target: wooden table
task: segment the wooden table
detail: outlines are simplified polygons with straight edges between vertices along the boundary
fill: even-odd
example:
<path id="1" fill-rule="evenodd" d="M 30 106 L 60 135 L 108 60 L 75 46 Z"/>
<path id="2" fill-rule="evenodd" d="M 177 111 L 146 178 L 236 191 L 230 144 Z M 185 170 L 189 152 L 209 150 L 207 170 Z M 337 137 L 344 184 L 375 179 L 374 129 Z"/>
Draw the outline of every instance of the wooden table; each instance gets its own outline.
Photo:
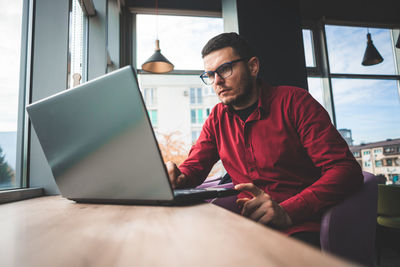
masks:
<path id="1" fill-rule="evenodd" d="M 0 205 L 0 266 L 50 266 L 55 267 L 104 266 L 229 266 L 351 266 L 350 264 L 332 256 L 323 253 L 266 227 L 211 204 L 202 204 L 193 206 L 179 207 L 79 204 L 57 196 L 49 196 Z"/>

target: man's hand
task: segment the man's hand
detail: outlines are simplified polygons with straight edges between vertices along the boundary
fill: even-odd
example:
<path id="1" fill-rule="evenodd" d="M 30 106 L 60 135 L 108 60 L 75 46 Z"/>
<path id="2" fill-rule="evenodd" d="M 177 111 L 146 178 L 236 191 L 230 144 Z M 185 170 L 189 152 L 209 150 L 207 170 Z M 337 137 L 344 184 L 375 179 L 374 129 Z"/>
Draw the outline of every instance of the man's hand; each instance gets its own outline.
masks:
<path id="1" fill-rule="evenodd" d="M 237 204 L 242 208 L 242 215 L 262 224 L 266 225 L 270 225 L 279 228 L 285 228 L 293 224 L 291 219 L 282 207 L 277 203 L 267 194 L 262 190 L 253 184 L 251 183 L 246 183 L 242 184 L 235 185 L 236 190 L 249 192 L 253 197 L 252 199 L 246 198 L 242 198 L 237 200 Z"/>
<path id="2" fill-rule="evenodd" d="M 187 183 L 187 178 L 179 169 L 176 164 L 170 161 L 169 160 L 166 164 L 166 167 L 168 172 L 169 178 L 174 189 L 177 188 L 184 187 L 185 183 Z"/>

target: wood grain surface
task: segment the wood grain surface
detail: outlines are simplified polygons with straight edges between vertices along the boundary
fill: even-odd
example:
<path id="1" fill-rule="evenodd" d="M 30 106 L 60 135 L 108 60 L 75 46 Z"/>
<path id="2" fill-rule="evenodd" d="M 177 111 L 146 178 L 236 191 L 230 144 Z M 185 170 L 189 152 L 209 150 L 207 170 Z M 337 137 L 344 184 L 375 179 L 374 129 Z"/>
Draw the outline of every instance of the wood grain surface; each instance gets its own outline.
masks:
<path id="1" fill-rule="evenodd" d="M 0 205 L 0 266 L 66 266 L 70 267 L 89 266 L 249 266 L 351 266 L 351 264 L 335 257 L 328 255 L 283 235 L 278 232 L 211 204 L 204 204 L 181 207 L 86 204 L 79 204 L 58 196 L 49 196 Z"/>

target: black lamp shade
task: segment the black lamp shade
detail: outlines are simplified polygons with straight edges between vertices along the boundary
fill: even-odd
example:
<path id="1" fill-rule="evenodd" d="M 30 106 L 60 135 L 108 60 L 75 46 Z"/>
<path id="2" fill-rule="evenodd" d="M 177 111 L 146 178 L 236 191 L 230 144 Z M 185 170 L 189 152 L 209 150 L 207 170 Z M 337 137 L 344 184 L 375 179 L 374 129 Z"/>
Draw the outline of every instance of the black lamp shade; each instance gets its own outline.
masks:
<path id="1" fill-rule="evenodd" d="M 362 61 L 362 65 L 367 66 L 378 64 L 382 62 L 383 61 L 383 57 L 380 54 L 376 48 L 373 44 L 370 33 L 368 33 L 367 36 L 367 47 Z"/>
<path id="2" fill-rule="evenodd" d="M 171 71 L 174 69 L 174 65 L 166 58 L 161 54 L 161 51 L 159 47 L 159 40 L 156 40 L 156 48 L 154 53 L 146 62 L 142 64 L 142 69 L 148 72 L 160 74 L 162 73 L 166 73 Z"/>

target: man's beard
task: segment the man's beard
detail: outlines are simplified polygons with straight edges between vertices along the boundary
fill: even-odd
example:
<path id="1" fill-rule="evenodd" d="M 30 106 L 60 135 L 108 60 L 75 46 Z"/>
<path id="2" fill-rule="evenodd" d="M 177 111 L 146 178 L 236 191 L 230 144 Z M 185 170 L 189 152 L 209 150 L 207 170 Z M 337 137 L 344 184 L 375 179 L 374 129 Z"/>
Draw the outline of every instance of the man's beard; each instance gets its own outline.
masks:
<path id="1" fill-rule="evenodd" d="M 243 83 L 243 87 L 244 89 L 242 93 L 235 98 L 229 103 L 226 103 L 226 105 L 233 106 L 240 106 L 248 103 L 246 103 L 250 97 L 250 93 L 252 90 L 254 83 L 253 85 L 253 81 L 251 78 L 250 72 L 248 69 L 246 77 Z"/>

